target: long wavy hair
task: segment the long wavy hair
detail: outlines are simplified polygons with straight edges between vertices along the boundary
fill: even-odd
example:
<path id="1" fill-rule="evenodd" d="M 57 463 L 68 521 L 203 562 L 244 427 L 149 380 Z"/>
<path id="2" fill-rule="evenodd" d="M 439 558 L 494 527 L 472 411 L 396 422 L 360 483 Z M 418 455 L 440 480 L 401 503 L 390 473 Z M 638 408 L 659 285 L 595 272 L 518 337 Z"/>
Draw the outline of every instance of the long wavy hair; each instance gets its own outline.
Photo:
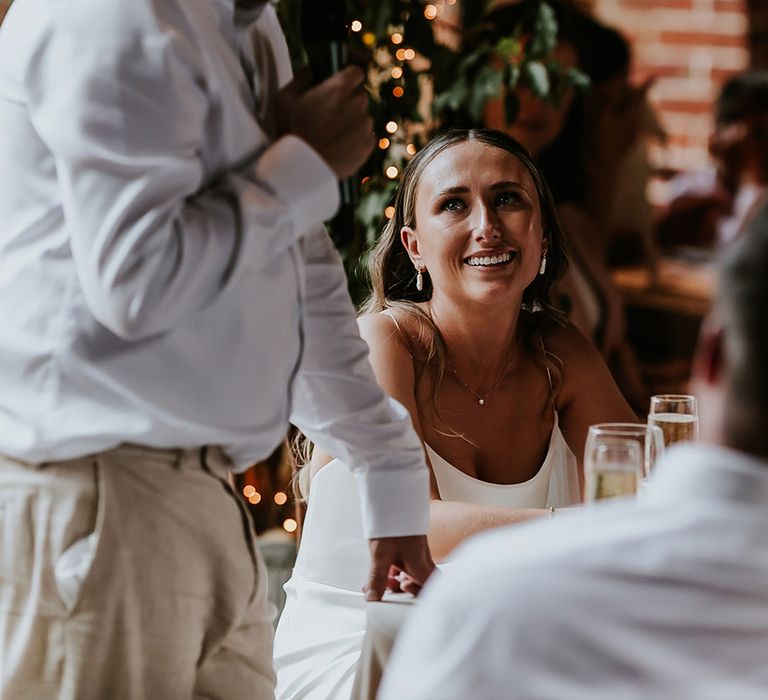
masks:
<path id="1" fill-rule="evenodd" d="M 551 293 L 553 285 L 565 272 L 567 265 L 566 244 L 553 199 L 548 187 L 527 150 L 513 138 L 498 130 L 453 128 L 436 135 L 406 166 L 394 199 L 394 215 L 384 223 L 381 235 L 369 253 L 366 264 L 371 290 L 370 295 L 360 308 L 363 313 L 373 313 L 391 309 L 400 309 L 415 316 L 420 322 L 418 347 L 411 347 L 424 367 L 434 369 L 433 400 L 445 370 L 445 344 L 439 330 L 428 313 L 418 303 L 430 301 L 433 289 L 428 273 L 424 271 L 422 291 L 416 289 L 414 265 L 401 241 L 401 230 L 405 225 L 416 229 L 415 202 L 420 179 L 428 165 L 440 154 L 458 144 L 474 141 L 511 153 L 524 165 L 534 183 L 541 212 L 543 235 L 547 242 L 547 263 L 545 273 L 540 275 L 524 290 L 522 306 L 529 314 L 529 323 L 525 324 L 524 347 L 530 356 L 543 364 L 550 376 L 560 377 L 560 364 L 558 359 L 546 351 L 541 340 L 541 330 L 546 323 L 565 324 L 567 315 L 552 302 Z"/>

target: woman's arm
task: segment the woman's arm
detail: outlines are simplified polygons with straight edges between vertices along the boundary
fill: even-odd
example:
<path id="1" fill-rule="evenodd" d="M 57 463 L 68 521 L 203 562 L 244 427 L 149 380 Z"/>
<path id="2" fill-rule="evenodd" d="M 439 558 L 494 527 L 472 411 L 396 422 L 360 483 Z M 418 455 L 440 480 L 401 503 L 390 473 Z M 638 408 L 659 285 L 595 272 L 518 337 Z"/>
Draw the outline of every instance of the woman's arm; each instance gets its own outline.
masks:
<path id="1" fill-rule="evenodd" d="M 592 344 L 573 326 L 556 328 L 545 340 L 548 351 L 558 357 L 561 363 L 561 384 L 557 398 L 557 407 L 562 432 L 579 465 L 579 476 L 582 493 L 584 488 L 583 457 L 587 433 L 590 425 L 603 422 L 636 422 L 637 418 L 619 390 L 601 356 Z"/>

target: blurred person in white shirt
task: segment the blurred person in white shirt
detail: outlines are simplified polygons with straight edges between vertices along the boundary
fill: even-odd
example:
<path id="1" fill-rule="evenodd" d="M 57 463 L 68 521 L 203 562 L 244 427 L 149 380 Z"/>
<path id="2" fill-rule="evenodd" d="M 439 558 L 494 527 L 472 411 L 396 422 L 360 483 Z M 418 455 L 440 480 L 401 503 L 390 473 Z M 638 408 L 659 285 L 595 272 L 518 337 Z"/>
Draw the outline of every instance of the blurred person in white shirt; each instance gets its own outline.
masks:
<path id="1" fill-rule="evenodd" d="M 372 556 L 369 597 L 381 597 L 393 563 L 424 581 L 432 566 L 426 543 L 429 485 L 423 450 L 406 411 L 376 385 L 348 294 L 343 268 L 321 223 L 338 208 L 338 180 L 354 173 L 372 150 L 373 136 L 361 69 L 350 67 L 312 88 L 291 79 L 287 49 L 273 6 L 260 0 L 136 0 L 129 2 L 16 0 L 0 28 L 0 411 L 0 698 L 272 698 L 274 681 L 271 660 L 273 610 L 266 597 L 266 578 L 246 510 L 227 484 L 227 470 L 240 470 L 271 453 L 284 437 L 289 419 L 320 445 L 354 465 Z"/>
<path id="2" fill-rule="evenodd" d="M 673 447 L 657 467 L 643 499 L 623 501 L 556 516 L 552 520 L 483 534 L 463 546 L 452 568 L 430 581 L 397 641 L 379 696 L 382 700 L 537 698 L 578 700 L 600 698 L 756 700 L 767 697 L 768 679 L 765 652 L 768 647 L 768 490 L 768 330 L 768 206 L 763 206 L 723 260 L 719 296 L 711 317 L 706 321 L 697 351 L 692 388 L 700 402 L 702 444 Z"/>

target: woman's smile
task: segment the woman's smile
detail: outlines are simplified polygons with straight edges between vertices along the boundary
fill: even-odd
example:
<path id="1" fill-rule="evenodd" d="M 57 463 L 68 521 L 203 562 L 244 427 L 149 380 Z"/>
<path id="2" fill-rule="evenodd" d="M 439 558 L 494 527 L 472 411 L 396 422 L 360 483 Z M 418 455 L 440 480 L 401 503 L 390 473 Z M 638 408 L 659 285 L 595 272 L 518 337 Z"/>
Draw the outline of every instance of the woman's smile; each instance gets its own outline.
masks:
<path id="1" fill-rule="evenodd" d="M 496 269 L 509 266 L 517 257 L 517 251 L 511 250 L 504 251 L 483 251 L 464 258 L 464 264 L 474 268 L 485 269 Z"/>

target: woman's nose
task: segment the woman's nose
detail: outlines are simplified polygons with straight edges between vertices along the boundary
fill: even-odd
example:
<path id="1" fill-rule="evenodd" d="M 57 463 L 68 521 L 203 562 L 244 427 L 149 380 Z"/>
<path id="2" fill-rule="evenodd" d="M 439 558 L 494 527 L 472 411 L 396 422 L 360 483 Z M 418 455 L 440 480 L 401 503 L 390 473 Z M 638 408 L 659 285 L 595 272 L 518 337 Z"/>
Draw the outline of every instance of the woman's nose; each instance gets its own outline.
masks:
<path id="1" fill-rule="evenodd" d="M 493 210 L 485 204 L 483 204 L 475 208 L 475 215 L 473 223 L 473 235 L 476 240 L 497 240 L 501 237 L 501 233 L 498 220 Z"/>

